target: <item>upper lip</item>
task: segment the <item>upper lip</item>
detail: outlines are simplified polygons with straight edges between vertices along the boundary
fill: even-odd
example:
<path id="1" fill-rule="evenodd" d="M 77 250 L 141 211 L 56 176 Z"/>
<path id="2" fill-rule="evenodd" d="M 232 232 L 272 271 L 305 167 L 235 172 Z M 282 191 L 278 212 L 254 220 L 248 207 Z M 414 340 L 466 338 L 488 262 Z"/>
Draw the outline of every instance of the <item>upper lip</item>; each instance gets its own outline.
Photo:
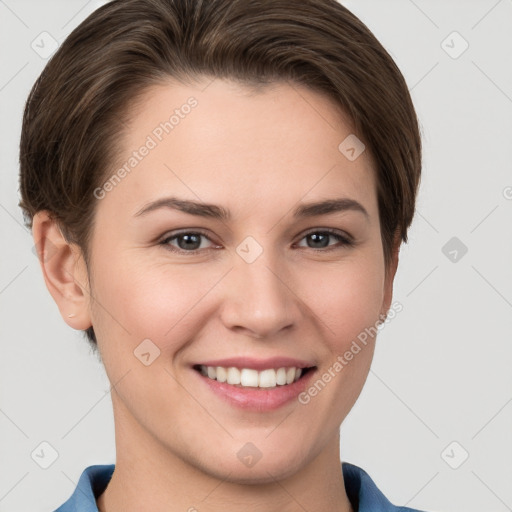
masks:
<path id="1" fill-rule="evenodd" d="M 259 371 L 272 368 L 277 369 L 283 367 L 288 367 L 307 368 L 315 366 L 315 364 L 311 362 L 283 356 L 284 357 L 276 357 L 265 359 L 259 359 L 248 357 L 236 357 L 214 360 L 203 361 L 195 364 L 200 365 L 216 367 L 218 366 L 225 367 L 230 367 L 254 369 Z"/>

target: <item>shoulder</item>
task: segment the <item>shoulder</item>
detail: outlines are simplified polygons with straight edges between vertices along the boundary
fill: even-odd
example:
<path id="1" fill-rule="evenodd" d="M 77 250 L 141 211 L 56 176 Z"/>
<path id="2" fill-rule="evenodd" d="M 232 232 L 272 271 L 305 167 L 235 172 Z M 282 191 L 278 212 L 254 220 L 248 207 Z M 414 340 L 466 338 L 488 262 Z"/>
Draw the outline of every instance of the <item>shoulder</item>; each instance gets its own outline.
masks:
<path id="1" fill-rule="evenodd" d="M 346 462 L 342 462 L 342 469 L 347 495 L 353 507 L 356 512 L 427 512 L 406 507 L 393 505 L 378 488 L 368 473 L 361 468 L 353 464 Z"/>
<path id="2" fill-rule="evenodd" d="M 75 489 L 73 493 L 66 502 L 53 512 L 99 512 L 96 503 L 96 498 L 104 491 L 112 476 L 115 467 L 114 463 L 109 465 L 93 465 L 86 468 L 82 473 Z"/>

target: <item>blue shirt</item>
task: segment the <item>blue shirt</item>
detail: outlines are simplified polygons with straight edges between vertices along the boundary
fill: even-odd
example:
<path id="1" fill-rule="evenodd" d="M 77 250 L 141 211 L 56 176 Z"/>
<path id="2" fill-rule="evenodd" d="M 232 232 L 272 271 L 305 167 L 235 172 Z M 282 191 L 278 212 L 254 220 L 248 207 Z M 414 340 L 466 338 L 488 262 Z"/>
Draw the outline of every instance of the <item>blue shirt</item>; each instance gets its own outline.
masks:
<path id="1" fill-rule="evenodd" d="M 418 510 L 405 507 L 398 507 L 391 504 L 378 488 L 370 477 L 364 470 L 353 464 L 342 462 L 342 469 L 347 495 L 355 512 L 423 512 Z M 70 498 L 54 512 L 99 512 L 95 501 L 106 488 L 112 476 L 115 465 L 95 465 L 87 467 L 82 473 L 76 488 Z"/>

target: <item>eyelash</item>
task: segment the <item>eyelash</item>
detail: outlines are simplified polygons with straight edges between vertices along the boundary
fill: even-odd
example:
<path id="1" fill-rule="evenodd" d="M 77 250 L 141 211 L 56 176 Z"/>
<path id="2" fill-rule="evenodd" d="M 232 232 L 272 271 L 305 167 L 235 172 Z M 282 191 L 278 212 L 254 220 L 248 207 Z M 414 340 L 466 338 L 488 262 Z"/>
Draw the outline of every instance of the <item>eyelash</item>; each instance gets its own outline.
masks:
<path id="1" fill-rule="evenodd" d="M 318 229 L 305 233 L 299 241 L 301 241 L 308 236 L 314 234 L 328 234 L 337 240 L 341 245 L 328 246 L 325 248 L 316 248 L 300 247 L 304 249 L 310 249 L 316 252 L 329 252 L 347 247 L 352 247 L 356 244 L 349 236 L 345 236 L 336 231 L 327 228 L 322 230 Z M 194 231 L 183 231 L 179 233 L 176 233 L 163 239 L 159 244 L 165 247 L 167 250 L 181 254 L 196 255 L 201 252 L 204 251 L 208 252 L 216 249 L 211 247 L 206 249 L 183 250 L 183 249 L 169 245 L 170 241 L 178 238 L 184 235 L 201 235 L 213 243 L 209 236 L 205 233 L 199 230 Z"/>

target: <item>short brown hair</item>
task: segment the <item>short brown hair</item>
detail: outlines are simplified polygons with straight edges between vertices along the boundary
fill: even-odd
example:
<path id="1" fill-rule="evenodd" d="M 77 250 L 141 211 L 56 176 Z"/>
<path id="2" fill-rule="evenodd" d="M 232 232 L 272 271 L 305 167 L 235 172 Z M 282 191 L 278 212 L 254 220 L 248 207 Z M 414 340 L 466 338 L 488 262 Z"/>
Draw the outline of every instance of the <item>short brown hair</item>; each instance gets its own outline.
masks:
<path id="1" fill-rule="evenodd" d="M 57 221 L 66 239 L 81 248 L 86 264 L 97 199 L 92 191 L 104 182 L 114 162 L 130 103 L 151 85 L 162 83 L 171 77 L 182 80 L 204 77 L 226 78 L 257 86 L 279 81 L 288 81 L 302 85 L 331 98 L 351 120 L 357 137 L 365 144 L 375 162 L 379 213 L 385 262 L 389 262 L 395 234 L 407 242 L 407 231 L 412 221 L 421 170 L 421 140 L 418 121 L 405 80 L 392 58 L 366 26 L 344 6 L 332 0 L 115 0 L 98 9 L 75 28 L 50 60 L 32 88 L 25 107 L 20 146 L 20 204 L 28 227 L 32 226 L 33 215 L 41 210 L 48 210 Z M 96 345 L 93 327 L 85 331 L 91 344 Z"/>

